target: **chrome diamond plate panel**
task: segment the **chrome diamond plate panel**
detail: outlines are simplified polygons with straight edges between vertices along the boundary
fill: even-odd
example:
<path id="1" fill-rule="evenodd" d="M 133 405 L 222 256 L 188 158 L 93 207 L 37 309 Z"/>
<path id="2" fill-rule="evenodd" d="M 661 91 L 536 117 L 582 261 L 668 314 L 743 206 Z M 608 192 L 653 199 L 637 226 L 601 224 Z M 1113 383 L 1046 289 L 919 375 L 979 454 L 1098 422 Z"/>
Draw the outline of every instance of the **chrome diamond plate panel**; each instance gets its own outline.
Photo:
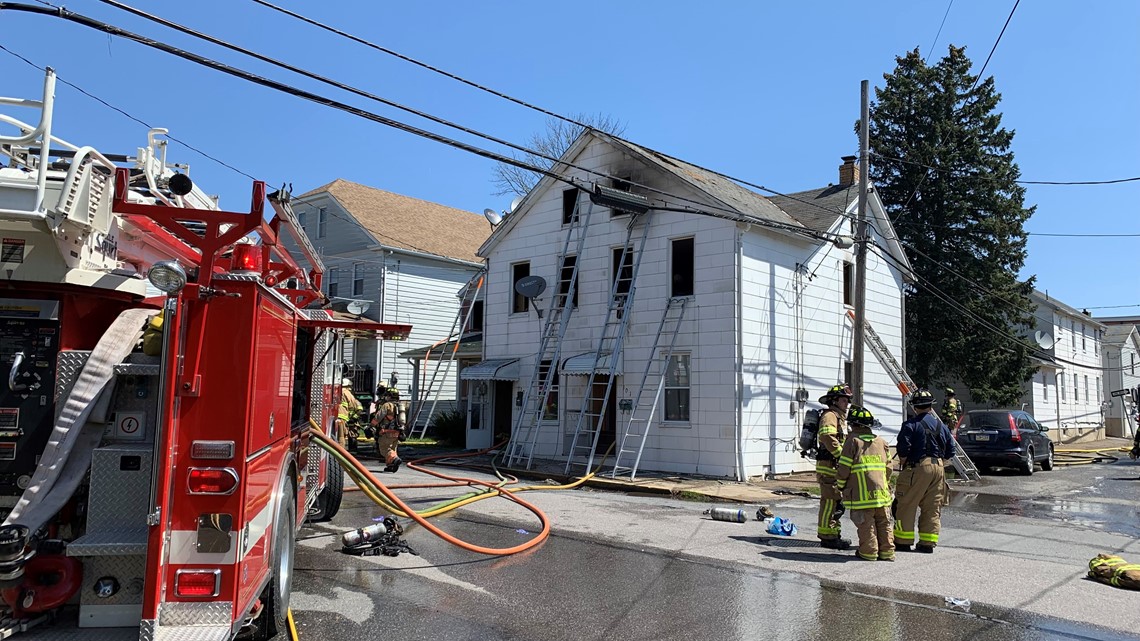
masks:
<path id="1" fill-rule="evenodd" d="M 126 556 L 111 556 L 89 557 L 83 559 L 83 585 L 80 591 L 81 618 L 87 606 L 141 605 L 143 600 L 144 582 L 146 559 L 144 554 Z M 97 580 L 102 577 L 115 577 L 120 585 L 119 591 L 112 596 L 101 598 L 96 595 L 94 588 Z"/>
<path id="2" fill-rule="evenodd" d="M 138 489 L 150 487 L 153 454 L 151 446 L 143 444 L 121 444 L 97 448 L 92 454 L 87 531 L 93 533 L 113 529 L 145 526 L 149 499 L 147 492 Z M 120 462 L 125 457 L 138 457 L 138 470 L 123 470 L 124 464 Z M 124 491 L 124 488 L 136 488 L 136 491 Z"/>
<path id="3" fill-rule="evenodd" d="M 230 626 L 159 626 L 153 638 L 156 641 L 229 641 L 231 634 Z"/>
<path id="4" fill-rule="evenodd" d="M 157 620 L 140 620 L 139 637 L 138 636 L 139 641 L 152 641 L 156 638 Z"/>
<path id="5" fill-rule="evenodd" d="M 325 361 L 313 362 L 314 368 L 311 383 L 310 412 L 311 418 L 318 425 L 324 427 L 323 406 L 326 372 Z M 329 346 L 330 332 L 324 331 L 319 333 L 314 349 L 314 361 L 324 355 Z M 323 310 L 307 310 L 310 318 L 316 318 L 317 314 L 324 315 Z"/>
<path id="6" fill-rule="evenodd" d="M 252 274 L 221 273 L 223 274 L 215 274 L 213 277 L 214 280 L 232 281 L 237 281 L 260 282 L 262 278 L 258 275 Z"/>
<path id="7" fill-rule="evenodd" d="M 78 538 L 67 545 L 66 551 L 68 556 L 77 557 L 112 556 L 146 555 L 148 532 L 146 527 L 137 528 L 117 528 L 90 533 Z"/>
<path id="8" fill-rule="evenodd" d="M 57 361 L 57 374 L 55 394 L 57 402 L 64 397 L 74 384 L 78 377 L 82 368 L 90 357 L 91 351 L 60 351 Z"/>
<path id="9" fill-rule="evenodd" d="M 159 627 L 160 632 L 171 626 L 175 627 L 182 626 L 201 628 L 217 626 L 224 626 L 228 634 L 230 628 L 233 604 L 229 602 L 219 602 L 188 603 L 178 602 L 168 602 L 160 604 Z"/>
<path id="10" fill-rule="evenodd" d="M 160 365 L 155 364 L 125 363 L 121 363 L 112 367 L 116 375 L 157 376 L 160 374 Z"/>

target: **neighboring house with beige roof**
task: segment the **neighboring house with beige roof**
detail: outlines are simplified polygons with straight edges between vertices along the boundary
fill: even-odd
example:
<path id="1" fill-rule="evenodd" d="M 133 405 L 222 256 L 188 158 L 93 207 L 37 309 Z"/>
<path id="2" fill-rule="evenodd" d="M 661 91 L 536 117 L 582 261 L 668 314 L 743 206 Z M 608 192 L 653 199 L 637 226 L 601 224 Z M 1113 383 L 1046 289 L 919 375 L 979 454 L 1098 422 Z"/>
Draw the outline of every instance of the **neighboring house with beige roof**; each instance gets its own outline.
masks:
<path id="1" fill-rule="evenodd" d="M 408 350 L 431 345 L 447 337 L 460 309 L 457 293 L 483 265 L 476 251 L 491 233 L 487 221 L 481 215 L 339 179 L 296 197 L 293 209 L 326 264 L 323 287 L 337 310 L 347 311 L 351 301 L 367 301 L 369 305 L 363 316 L 383 322 L 412 324 L 413 328 L 407 342 L 348 340 L 344 350 L 346 362 L 352 365 L 356 390 L 372 392 L 377 382 L 387 382 L 395 371 L 402 398 L 410 399 L 417 388 L 414 366 L 397 354 Z M 436 411 L 453 407 L 456 398 L 455 367 L 446 379 L 436 380 L 441 402 Z"/>

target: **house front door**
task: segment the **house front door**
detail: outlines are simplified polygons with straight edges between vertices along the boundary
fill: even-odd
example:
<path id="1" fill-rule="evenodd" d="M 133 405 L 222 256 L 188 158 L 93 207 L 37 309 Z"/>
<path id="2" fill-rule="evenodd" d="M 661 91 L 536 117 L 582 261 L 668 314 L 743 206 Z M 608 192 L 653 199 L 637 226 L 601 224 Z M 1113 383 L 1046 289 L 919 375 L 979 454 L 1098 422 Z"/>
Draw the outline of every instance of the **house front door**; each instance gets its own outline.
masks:
<path id="1" fill-rule="evenodd" d="M 605 413 L 602 418 L 600 431 L 595 452 L 595 459 L 599 458 L 616 441 L 616 384 L 609 389 L 609 399 L 606 405 Z M 590 419 L 596 420 L 596 416 L 601 412 L 609 380 L 609 376 L 601 375 L 596 375 L 590 395 Z M 583 431 L 591 430 L 593 426 L 583 426 Z M 583 451 L 576 448 L 576 454 Z M 578 445 L 588 445 L 580 441 Z"/>
<path id="2" fill-rule="evenodd" d="M 513 402 L 512 391 L 515 384 L 511 381 L 493 381 L 493 402 L 491 406 L 491 422 L 493 426 L 494 442 L 488 445 L 511 437 L 513 410 Z"/>

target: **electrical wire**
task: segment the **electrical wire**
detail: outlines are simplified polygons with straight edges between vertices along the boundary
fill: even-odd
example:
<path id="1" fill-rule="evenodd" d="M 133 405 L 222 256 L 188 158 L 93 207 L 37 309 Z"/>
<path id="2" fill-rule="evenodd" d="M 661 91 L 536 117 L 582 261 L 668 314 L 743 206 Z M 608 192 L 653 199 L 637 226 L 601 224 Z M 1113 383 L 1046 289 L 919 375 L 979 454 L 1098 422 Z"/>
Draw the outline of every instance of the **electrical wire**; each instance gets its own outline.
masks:
<path id="1" fill-rule="evenodd" d="M 954 0 L 950 0 L 939 27 L 931 46 L 928 50 L 927 56 L 924 60 L 924 64 L 929 60 L 929 56 L 933 51 L 945 24 L 949 13 L 953 4 Z"/>
<path id="2" fill-rule="evenodd" d="M 976 87 L 982 76 L 1010 22 L 1019 4 L 1020 0 L 1016 0 L 1009 15 L 1006 20 L 994 44 L 981 69 L 975 79 L 974 85 L 971 87 L 971 91 Z"/>
<path id="3" fill-rule="evenodd" d="M 869 151 L 871 155 L 887 160 L 906 164 L 942 173 L 950 173 L 954 177 L 1000 181 L 1005 182 L 1001 179 L 987 174 L 973 173 L 965 173 L 961 170 L 948 168 L 941 168 L 915 161 L 899 158 L 877 152 Z M 1061 186 L 1084 185 L 1105 185 L 1126 183 L 1140 181 L 1140 176 L 1127 178 L 1103 180 L 1061 181 L 1043 181 L 1017 180 L 1011 181 L 1019 184 L 1050 185 Z"/>

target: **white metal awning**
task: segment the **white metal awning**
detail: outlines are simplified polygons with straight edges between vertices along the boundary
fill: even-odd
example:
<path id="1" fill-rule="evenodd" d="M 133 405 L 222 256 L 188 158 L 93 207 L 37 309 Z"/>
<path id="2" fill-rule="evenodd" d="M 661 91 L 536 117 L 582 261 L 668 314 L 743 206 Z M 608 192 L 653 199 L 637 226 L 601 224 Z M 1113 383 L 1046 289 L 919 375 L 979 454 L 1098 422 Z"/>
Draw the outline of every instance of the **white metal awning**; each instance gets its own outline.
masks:
<path id="1" fill-rule="evenodd" d="M 518 358 L 511 359 L 488 359 L 463 369 L 460 373 L 460 380 L 494 380 L 515 381 L 519 380 L 519 373 Z"/>
<path id="2" fill-rule="evenodd" d="M 594 369 L 599 373 L 608 373 L 613 354 L 602 354 L 595 363 L 595 352 L 589 352 L 567 358 L 562 364 L 561 373 L 570 376 L 588 376 Z M 619 352 L 617 359 L 617 366 L 614 373 L 620 376 L 623 372 L 623 360 Z"/>

